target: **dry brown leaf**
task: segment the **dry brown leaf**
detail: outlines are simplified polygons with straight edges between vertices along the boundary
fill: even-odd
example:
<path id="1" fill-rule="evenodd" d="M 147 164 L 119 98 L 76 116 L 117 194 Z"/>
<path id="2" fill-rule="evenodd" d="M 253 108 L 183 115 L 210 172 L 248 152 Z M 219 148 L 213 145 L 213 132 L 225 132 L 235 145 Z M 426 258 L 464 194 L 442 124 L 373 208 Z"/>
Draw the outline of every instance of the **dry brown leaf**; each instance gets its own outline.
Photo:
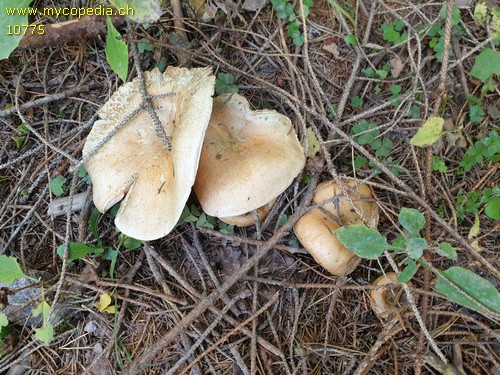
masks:
<path id="1" fill-rule="evenodd" d="M 390 60 L 391 68 L 391 73 L 393 78 L 398 78 L 401 73 L 403 69 L 403 64 L 401 60 L 398 56 L 396 56 Z"/>
<path id="2" fill-rule="evenodd" d="M 332 42 L 332 43 L 323 45 L 322 49 L 332 54 L 337 59 L 341 58 L 340 57 L 340 53 L 338 49 L 338 47 L 336 43 Z"/>

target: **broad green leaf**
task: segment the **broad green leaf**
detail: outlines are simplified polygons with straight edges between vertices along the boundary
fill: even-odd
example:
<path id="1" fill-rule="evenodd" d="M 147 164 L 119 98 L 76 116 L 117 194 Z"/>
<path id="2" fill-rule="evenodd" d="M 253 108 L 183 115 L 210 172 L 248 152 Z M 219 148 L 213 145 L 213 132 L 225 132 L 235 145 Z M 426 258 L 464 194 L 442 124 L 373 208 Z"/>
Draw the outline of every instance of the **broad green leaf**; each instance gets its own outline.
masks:
<path id="1" fill-rule="evenodd" d="M 444 123 L 444 119 L 440 117 L 430 117 L 418 130 L 416 134 L 411 138 L 410 143 L 413 145 L 421 147 L 428 146 L 432 145 L 438 140 L 441 135 Z"/>
<path id="2" fill-rule="evenodd" d="M 142 246 L 142 242 L 139 240 L 135 239 L 131 237 L 126 236 L 125 240 L 123 241 L 123 245 L 126 249 L 131 250 L 133 250 L 138 248 Z"/>
<path id="3" fill-rule="evenodd" d="M 36 308 L 32 310 L 32 314 L 35 318 L 42 314 L 42 328 L 35 328 L 35 337 L 41 341 L 47 346 L 54 337 L 54 327 L 50 321 L 51 315 L 51 306 L 47 303 L 42 294 L 42 299 L 40 303 Z"/>
<path id="4" fill-rule="evenodd" d="M 469 74 L 474 77 L 478 78 L 482 81 L 486 81 L 489 77 L 495 74 L 500 76 L 500 52 L 491 50 L 490 48 L 485 48 L 477 57 L 474 65 L 472 69 Z"/>
<path id="5" fill-rule="evenodd" d="M 377 259 L 389 246 L 385 237 L 380 234 L 377 230 L 369 228 L 363 225 L 349 225 L 351 226 L 340 228 L 335 231 L 336 236 L 343 245 L 359 256 L 366 259 Z"/>
<path id="6" fill-rule="evenodd" d="M 64 176 L 58 176 L 50 181 L 50 188 L 53 194 L 58 197 L 64 194 L 64 190 L 63 187 L 67 180 Z"/>
<path id="7" fill-rule="evenodd" d="M 468 235 L 468 239 L 472 239 L 476 237 L 480 232 L 480 221 L 478 213 L 477 215 L 476 213 L 475 218 L 473 225 L 470 230 Z"/>
<path id="8" fill-rule="evenodd" d="M 307 128 L 308 146 L 308 156 L 311 157 L 315 156 L 320 149 L 320 144 L 312 128 Z"/>
<path id="9" fill-rule="evenodd" d="M 358 96 L 353 96 L 351 100 L 351 105 L 353 108 L 357 108 L 363 105 L 363 99 Z"/>
<path id="10" fill-rule="evenodd" d="M 161 17 L 162 13 L 159 0 L 110 0 L 110 2 L 117 10 L 121 11 L 121 15 L 126 16 L 137 23 L 141 23 L 145 24 L 155 22 Z"/>
<path id="11" fill-rule="evenodd" d="M 11 53 L 19 44 L 23 36 L 23 32 L 15 33 L 18 26 L 28 24 L 28 7 L 32 0 L 0 0 L 0 60 L 8 58 Z M 24 11 L 24 14 L 19 14 L 16 10 Z M 31 27 L 28 31 L 31 32 Z M 21 32 L 23 29 L 21 26 Z"/>
<path id="12" fill-rule="evenodd" d="M 398 218 L 399 223 L 409 232 L 410 236 L 414 237 L 418 236 L 420 231 L 425 225 L 425 218 L 417 209 L 403 207 L 400 212 Z"/>
<path id="13" fill-rule="evenodd" d="M 351 34 L 348 34 L 344 39 L 347 44 L 352 45 L 357 45 L 357 40 L 355 35 Z"/>
<path id="14" fill-rule="evenodd" d="M 72 260 L 79 259 L 89 254 L 104 251 L 104 249 L 100 247 L 96 247 L 88 246 L 82 243 L 76 242 L 71 242 L 68 249 L 69 253 L 68 254 L 68 260 Z M 57 253 L 62 259 L 64 252 L 64 243 L 57 248 Z"/>
<path id="15" fill-rule="evenodd" d="M 467 307 L 480 311 L 484 311 L 484 309 L 455 289 L 450 283 L 450 280 L 457 287 L 474 300 L 479 302 L 492 311 L 500 314 L 500 294 L 492 283 L 471 271 L 460 267 L 452 267 L 437 275 L 438 281 L 435 287 L 439 292 L 448 297 L 452 301 Z"/>
<path id="16" fill-rule="evenodd" d="M 9 323 L 7 316 L 4 313 L 0 312 L 0 331 L 2 327 L 7 327 Z"/>
<path id="17" fill-rule="evenodd" d="M 27 277 L 22 271 L 18 263 L 16 258 L 4 255 L 0 255 L 0 282 L 11 284 L 14 280 Z"/>
<path id="18" fill-rule="evenodd" d="M 494 197 L 490 198 L 485 208 L 485 214 L 489 217 L 494 220 L 500 220 L 500 197 Z"/>
<path id="19" fill-rule="evenodd" d="M 455 249 L 450 243 L 447 242 L 443 242 L 439 244 L 439 248 L 435 249 L 436 253 L 442 256 L 446 257 L 450 259 L 455 260 L 457 259 L 457 253 Z"/>
<path id="20" fill-rule="evenodd" d="M 115 73 L 124 81 L 126 81 L 128 72 L 128 48 L 126 43 L 119 39 L 120 35 L 112 23 L 111 19 L 108 15 L 107 20 L 107 28 L 108 32 L 107 35 L 105 51 L 107 60 L 110 66 Z"/>
<path id="21" fill-rule="evenodd" d="M 54 329 L 53 325 L 49 322 L 47 322 L 40 328 L 35 328 L 35 337 L 46 345 L 47 345 L 53 340 L 54 336 Z"/>
<path id="22" fill-rule="evenodd" d="M 406 245 L 406 249 L 409 257 L 416 260 L 420 259 L 423 254 L 423 252 L 428 246 L 426 240 L 423 238 L 409 238 L 407 241 Z"/>
<path id="23" fill-rule="evenodd" d="M 407 264 L 404 270 L 398 273 L 397 276 L 397 281 L 400 283 L 405 283 L 411 280 L 413 276 L 414 276 L 418 269 L 418 267 L 416 263 L 413 259 L 407 259 L 405 263 Z"/>

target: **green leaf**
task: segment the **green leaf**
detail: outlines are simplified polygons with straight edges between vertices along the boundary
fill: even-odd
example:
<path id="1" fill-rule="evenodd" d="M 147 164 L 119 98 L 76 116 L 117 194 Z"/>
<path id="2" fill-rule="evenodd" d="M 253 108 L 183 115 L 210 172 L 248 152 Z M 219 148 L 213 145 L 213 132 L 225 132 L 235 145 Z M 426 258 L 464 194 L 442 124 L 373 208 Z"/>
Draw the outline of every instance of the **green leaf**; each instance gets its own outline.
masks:
<path id="1" fill-rule="evenodd" d="M 489 217 L 494 220 L 500 220 L 500 197 L 492 197 L 494 198 L 490 198 L 485 208 L 485 214 Z"/>
<path id="2" fill-rule="evenodd" d="M 139 240 L 124 235 L 125 239 L 124 237 L 123 245 L 126 249 L 131 250 L 137 249 L 138 248 L 142 246 L 142 242 Z"/>
<path id="3" fill-rule="evenodd" d="M 439 244 L 439 248 L 435 249 L 436 253 L 442 256 L 446 257 L 450 259 L 455 260 L 457 259 L 457 253 L 455 249 L 450 243 L 447 242 L 443 242 Z"/>
<path id="4" fill-rule="evenodd" d="M 406 249 L 409 257 L 416 260 L 420 259 L 423 254 L 423 252 L 428 246 L 426 240 L 423 238 L 416 237 L 418 238 L 409 238 L 406 243 Z"/>
<path id="5" fill-rule="evenodd" d="M 479 2 L 480 3 L 477 3 L 474 9 L 473 16 L 480 24 L 483 24 L 486 20 L 488 12 L 488 10 L 487 6 L 483 3 Z"/>
<path id="6" fill-rule="evenodd" d="M 401 225 L 407 230 L 411 237 L 418 237 L 420 231 L 425 225 L 425 218 L 417 209 L 403 207 L 400 212 L 398 216 L 398 220 Z"/>
<path id="7" fill-rule="evenodd" d="M 48 345 L 54 338 L 54 329 L 53 325 L 49 322 L 48 323 L 43 325 L 42 328 L 35 328 L 35 337 L 46 345 Z"/>
<path id="8" fill-rule="evenodd" d="M 50 184 L 50 188 L 53 194 L 58 197 L 65 193 L 64 192 L 63 185 L 66 183 L 67 179 L 63 176 L 59 176 L 51 180 Z"/>
<path id="9" fill-rule="evenodd" d="M 161 2 L 158 0 L 110 0 L 110 2 L 116 9 L 121 11 L 120 15 L 125 16 L 138 23 L 145 24 L 155 22 L 162 16 L 162 11 L 160 6 Z"/>
<path id="10" fill-rule="evenodd" d="M 349 225 L 351 226 L 340 228 L 335 231 L 336 236 L 343 245 L 359 256 L 366 259 L 377 259 L 389 246 L 385 237 L 380 234 L 377 230 L 369 228 L 363 225 Z"/>
<path id="11" fill-rule="evenodd" d="M 51 315 L 51 308 L 49 304 L 45 300 L 42 295 L 42 300 L 40 304 L 36 308 L 32 310 L 32 314 L 35 318 L 41 314 L 43 319 L 41 328 L 35 328 L 35 337 L 41 341 L 47 346 L 54 337 L 54 327 L 50 321 Z"/>
<path id="12" fill-rule="evenodd" d="M 215 87 L 215 91 L 217 95 L 221 95 L 227 93 L 237 93 L 239 92 L 239 88 L 238 86 L 234 84 L 235 80 L 234 76 L 230 73 L 219 73 L 216 80 Z"/>
<path id="13" fill-rule="evenodd" d="M 411 259 L 407 259 L 405 262 L 407 265 L 403 271 L 398 273 L 397 276 L 397 281 L 400 283 L 405 283 L 411 280 L 413 276 L 414 276 L 418 269 L 418 267 L 415 261 Z"/>
<path id="14" fill-rule="evenodd" d="M 95 239 L 99 241 L 100 239 L 98 228 L 97 229 L 98 222 L 101 216 L 102 215 L 100 211 L 96 209 L 94 209 L 91 214 L 90 219 L 89 218 L 91 231 Z"/>
<path id="15" fill-rule="evenodd" d="M 485 113 L 483 109 L 480 105 L 471 105 L 470 108 L 469 116 L 471 121 L 475 123 L 480 123 L 482 120 Z"/>
<path id="16" fill-rule="evenodd" d="M 313 130 L 309 127 L 308 129 L 307 127 L 308 147 L 308 156 L 311 157 L 315 156 L 319 151 L 320 149 L 320 144 Z"/>
<path id="17" fill-rule="evenodd" d="M 432 160 L 432 165 L 431 167 L 433 171 L 445 172 L 449 169 L 448 168 L 439 156 L 435 155 Z"/>
<path id="18" fill-rule="evenodd" d="M 118 254 L 119 253 L 117 249 L 107 248 L 103 254 L 103 259 L 108 260 L 110 260 L 110 271 L 109 269 L 110 278 L 113 279 L 115 278 L 114 273 L 116 263 Z"/>
<path id="19" fill-rule="evenodd" d="M 96 247 L 88 246 L 82 243 L 76 242 L 70 242 L 68 246 L 68 260 L 74 260 L 79 259 L 89 254 L 98 252 L 102 252 L 104 249 L 101 247 Z M 64 243 L 58 247 L 56 251 L 58 255 L 62 258 L 64 254 Z"/>
<path id="20" fill-rule="evenodd" d="M 416 134 L 411 138 L 410 143 L 413 145 L 421 147 L 428 146 L 432 145 L 438 140 L 441 135 L 444 123 L 444 119 L 440 117 L 430 117 L 418 130 Z"/>
<path id="21" fill-rule="evenodd" d="M 146 38 L 142 38 L 140 43 L 137 44 L 137 46 L 139 53 L 150 52 L 154 51 L 155 46 Z"/>
<path id="22" fill-rule="evenodd" d="M 351 104 L 353 108 L 357 108 L 361 106 L 363 103 L 363 99 L 358 96 L 353 96 L 351 100 Z"/>
<path id="23" fill-rule="evenodd" d="M 402 88 L 401 85 L 391 85 L 389 89 L 392 94 L 392 95 L 390 99 L 396 99 L 399 95 L 401 91 Z"/>
<path id="24" fill-rule="evenodd" d="M 23 278 L 27 277 L 22 271 L 18 263 L 16 258 L 4 255 L 0 255 L 0 281 L 7 284 L 11 284 L 14 280 Z"/>
<path id="25" fill-rule="evenodd" d="M 4 313 L 0 312 L 0 331 L 2 327 L 7 327 L 9 323 L 7 316 Z"/>
<path id="26" fill-rule="evenodd" d="M 107 60 L 110 66 L 115 73 L 124 81 L 126 81 L 128 73 L 128 47 L 126 43 L 119 39 L 120 35 L 112 23 L 111 18 L 107 15 L 107 26 L 108 32 L 106 41 L 105 52 Z"/>
<path id="27" fill-rule="evenodd" d="M 437 275 L 439 280 L 434 288 L 454 302 L 478 311 L 484 311 L 484 309 L 455 289 L 451 284 L 452 283 L 466 294 L 492 311 L 496 313 L 500 313 L 500 294 L 492 283 L 471 271 L 460 267 L 451 267 Z"/>
<path id="28" fill-rule="evenodd" d="M 470 230 L 468 235 L 468 239 L 472 239 L 476 237 L 480 232 L 480 222 L 479 215 L 477 214 L 475 214 L 475 219 L 473 225 Z"/>
<path id="29" fill-rule="evenodd" d="M 349 45 L 357 45 L 357 40 L 355 35 L 354 34 L 350 34 L 346 36 L 344 40 Z"/>
<path id="30" fill-rule="evenodd" d="M 11 53 L 19 44 L 23 36 L 23 32 L 16 35 L 15 30 L 18 26 L 28 24 L 28 6 L 32 0 L 0 0 L 0 11 L 2 14 L 0 17 L 0 43 L 1 47 L 0 52 L 0 60 L 8 58 Z M 24 15 L 19 15 L 18 10 L 26 10 Z M 12 14 L 3 14 L 3 12 L 7 12 L 7 8 L 14 13 Z M 12 35 L 8 34 L 9 30 Z"/>
<path id="31" fill-rule="evenodd" d="M 474 65 L 472 69 L 469 74 L 474 77 L 479 79 L 484 82 L 491 76 L 495 74 L 500 76 L 500 52 L 491 50 L 490 48 L 485 48 L 477 57 Z"/>
<path id="32" fill-rule="evenodd" d="M 16 135 L 11 137 L 12 139 L 16 144 L 16 148 L 19 149 L 21 148 L 24 143 L 26 136 L 22 135 L 20 136 Z"/>

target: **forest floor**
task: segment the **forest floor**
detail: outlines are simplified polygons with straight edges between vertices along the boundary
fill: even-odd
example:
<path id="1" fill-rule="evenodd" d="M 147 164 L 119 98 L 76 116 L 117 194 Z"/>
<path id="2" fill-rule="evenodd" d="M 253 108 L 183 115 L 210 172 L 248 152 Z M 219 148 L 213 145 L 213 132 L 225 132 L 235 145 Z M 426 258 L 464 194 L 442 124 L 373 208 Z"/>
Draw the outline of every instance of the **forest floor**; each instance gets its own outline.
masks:
<path id="1" fill-rule="evenodd" d="M 240 91 L 255 109 L 273 109 L 289 117 L 302 144 L 308 144 L 306 168 L 279 198 L 269 218 L 255 226 L 234 229 L 204 215 L 194 194 L 188 199 L 189 219 L 184 215 L 172 232 L 160 240 L 141 243 L 116 231 L 113 212 L 99 213 L 83 193 L 92 189 L 89 177 L 79 165 L 85 141 L 101 107 L 123 83 L 106 62 L 105 35 L 90 39 L 64 40 L 65 44 L 25 45 L 0 62 L 0 222 L 1 282 L 11 270 L 8 261 L 15 258 L 26 276 L 0 289 L 1 305 L 10 322 L 1 327 L 0 373 L 16 374 L 308 374 L 500 374 L 498 285 L 500 281 L 499 224 L 500 198 L 498 166 L 500 113 L 498 39 L 500 15 L 493 2 L 450 1 L 451 16 L 447 17 L 447 2 L 342 0 L 314 1 L 227 1 L 208 5 L 194 1 L 182 4 L 184 19 L 177 19 L 169 4 L 164 4 L 162 18 L 149 26 L 115 22 L 126 44 L 140 46 L 137 55 L 130 54 L 128 80 L 135 79 L 134 58 L 142 72 L 167 66 L 210 67 L 217 78 L 217 93 Z M 311 205 L 311 198 L 319 181 L 355 178 L 372 187 L 380 215 L 378 231 L 391 242 L 403 232 L 400 213 L 404 207 L 419 210 L 427 222 L 412 235 L 426 239 L 422 254 L 412 253 L 409 243 L 365 260 L 349 275 L 332 276 L 311 257 L 295 237 L 292 226 Z M 393 306 L 383 319 L 373 313 L 370 283 L 387 272 L 404 270 L 411 281 L 389 298 Z M 429 118 L 444 119 L 443 129 L 428 145 L 416 146 L 413 137 Z M 49 216 L 48 207 L 55 199 L 83 197 L 82 207 Z M 453 289 L 444 292 L 437 284 L 439 272 L 451 269 L 459 272 Z M 89 254 L 71 259 L 60 257 L 69 241 Z M 48 24 L 63 21 L 48 17 L 30 20 Z M 38 305 L 42 318 L 32 317 Z M 488 289 L 484 297 L 475 292 Z M 36 6 L 51 6 L 46 0 Z M 83 0 L 79 6 L 94 6 Z"/>

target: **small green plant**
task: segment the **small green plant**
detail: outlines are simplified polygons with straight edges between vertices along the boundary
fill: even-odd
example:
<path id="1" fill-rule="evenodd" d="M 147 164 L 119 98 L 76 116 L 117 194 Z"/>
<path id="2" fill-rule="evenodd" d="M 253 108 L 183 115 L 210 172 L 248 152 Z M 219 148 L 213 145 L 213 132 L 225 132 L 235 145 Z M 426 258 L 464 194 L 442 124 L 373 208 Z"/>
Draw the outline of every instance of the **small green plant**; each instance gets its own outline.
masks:
<path id="1" fill-rule="evenodd" d="M 408 36 L 407 32 L 403 32 L 404 27 L 404 23 L 400 20 L 396 20 L 392 22 L 386 22 L 381 26 L 383 33 L 383 40 L 394 44 L 395 45 L 402 43 L 407 40 Z"/>
<path id="2" fill-rule="evenodd" d="M 431 167 L 433 171 L 438 171 L 443 173 L 448 171 L 448 168 L 444 162 L 439 156 L 435 155 L 434 155 L 432 160 L 432 164 Z"/>
<path id="3" fill-rule="evenodd" d="M 350 134 L 353 138 L 354 141 L 361 145 L 367 145 L 375 152 L 375 156 L 379 159 L 381 163 L 387 166 L 389 170 L 396 175 L 400 174 L 396 164 L 388 159 L 394 146 L 393 143 L 389 137 L 380 137 L 380 131 L 374 123 L 370 123 L 365 120 L 360 120 L 351 130 Z M 370 167 L 376 170 L 376 165 L 372 162 L 361 156 L 357 156 L 354 161 L 355 168 L 359 170 L 360 169 Z"/>
<path id="4" fill-rule="evenodd" d="M 462 190 L 459 193 L 455 203 L 455 208 L 458 222 L 462 222 L 465 218 L 466 214 L 471 214 L 475 215 L 479 214 L 480 210 L 484 207 L 484 213 L 490 218 L 494 220 L 500 220 L 500 190 L 499 186 L 494 188 L 487 188 L 480 192 L 473 192 L 467 193 Z"/>
<path id="5" fill-rule="evenodd" d="M 462 174 L 471 170 L 473 166 L 486 160 L 492 163 L 500 162 L 500 137 L 495 130 L 490 131 L 489 135 L 475 142 L 466 152 L 460 164 L 459 173 Z"/>
<path id="6" fill-rule="evenodd" d="M 20 149 L 24 143 L 28 135 L 31 133 L 29 129 L 23 124 L 21 124 L 15 129 L 22 135 L 15 135 L 11 137 L 14 142 L 16 143 L 16 148 Z"/>
<path id="7" fill-rule="evenodd" d="M 234 84 L 236 78 L 230 73 L 218 73 L 215 85 L 215 91 L 217 95 L 220 95 L 228 93 L 239 93 L 239 86 Z"/>
<path id="8" fill-rule="evenodd" d="M 64 194 L 65 185 L 67 180 L 65 177 L 60 175 L 51 180 L 50 185 L 51 192 L 57 197 L 58 197 Z"/>
<path id="9" fill-rule="evenodd" d="M 469 95 L 468 98 L 470 112 L 469 113 L 470 120 L 475 123 L 480 123 L 482 120 L 485 113 L 481 105 L 482 102 L 486 94 L 495 90 L 495 86 L 493 82 L 493 75 L 500 75 L 500 52 L 485 47 L 476 58 L 474 65 L 469 75 L 480 80 L 483 84 L 481 91 L 480 97 Z"/>
<path id="10" fill-rule="evenodd" d="M 287 30 L 288 36 L 292 38 L 293 42 L 296 46 L 302 46 L 304 42 L 304 36 L 300 30 L 301 24 L 299 17 L 301 14 L 301 10 L 297 2 L 294 9 L 294 3 L 289 0 L 271 0 L 273 8 L 276 12 L 279 19 L 288 21 Z M 310 9 L 314 4 L 312 0 L 303 0 L 304 17 L 308 17 L 310 13 Z"/>
<path id="11" fill-rule="evenodd" d="M 437 59 L 440 60 L 443 58 L 444 50 L 444 25 L 446 17 L 446 4 L 443 4 L 439 16 L 439 22 L 437 22 L 427 31 L 427 35 L 431 38 L 429 42 L 429 47 L 432 48 L 435 53 Z M 461 16 L 459 8 L 455 5 L 452 9 L 452 32 L 455 37 L 459 40 L 464 33 L 463 29 L 460 25 Z M 425 33 L 427 26 L 426 25 L 421 25 L 418 29 L 421 33 Z M 453 49 L 448 50 L 449 56 L 453 56 Z"/>
<path id="12" fill-rule="evenodd" d="M 38 328 L 35 328 L 35 337 L 41 341 L 47 346 L 54 337 L 54 328 L 51 322 L 52 318 L 53 318 L 50 305 L 46 301 L 42 289 L 41 299 L 40 304 L 32 310 L 32 315 L 35 317 L 42 315 L 42 327 Z M 21 270 L 16 258 L 10 256 L 0 255 L 0 282 L 10 284 L 18 279 L 30 278 Z M 8 327 L 8 321 L 6 315 L 0 313 L 0 329 L 2 332 Z M 31 279 L 35 282 L 37 280 Z"/>
<path id="13" fill-rule="evenodd" d="M 188 223 L 193 222 L 198 227 L 203 227 L 213 229 L 218 225 L 219 229 L 222 233 L 230 234 L 234 233 L 234 226 L 217 220 L 214 217 L 207 215 L 198 208 L 195 204 L 191 204 L 189 208 L 186 204 L 181 215 L 181 221 Z"/>
<path id="14" fill-rule="evenodd" d="M 457 253 L 453 246 L 447 242 L 429 244 L 420 234 L 426 223 L 425 217 L 417 210 L 403 207 L 398 216 L 398 220 L 403 229 L 403 233 L 398 236 L 390 243 L 387 238 L 375 229 L 369 228 L 363 225 L 353 225 L 341 228 L 335 231 L 337 237 L 342 244 L 359 256 L 366 259 L 378 259 L 384 251 L 392 252 L 393 256 L 400 259 L 400 263 L 404 262 L 405 268 L 398 275 L 398 282 L 409 282 L 421 266 L 426 267 L 426 263 L 421 259 L 425 251 L 432 251 L 451 260 L 457 260 Z M 480 312 L 487 310 L 500 314 L 500 294 L 489 281 L 464 268 L 454 266 L 442 271 L 433 269 L 438 281 L 434 288 L 452 301 Z"/>

